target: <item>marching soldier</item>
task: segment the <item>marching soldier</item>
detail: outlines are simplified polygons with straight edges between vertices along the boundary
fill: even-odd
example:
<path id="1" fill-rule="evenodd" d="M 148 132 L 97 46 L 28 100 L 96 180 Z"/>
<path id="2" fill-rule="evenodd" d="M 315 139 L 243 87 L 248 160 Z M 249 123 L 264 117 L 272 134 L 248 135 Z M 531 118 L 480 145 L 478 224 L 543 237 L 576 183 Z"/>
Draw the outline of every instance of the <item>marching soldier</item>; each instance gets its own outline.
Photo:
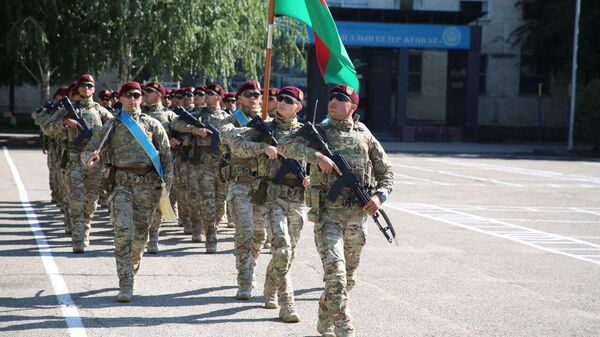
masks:
<path id="1" fill-rule="evenodd" d="M 129 303 L 132 299 L 134 286 L 134 276 L 139 269 L 142 256 L 148 240 L 149 220 L 154 218 L 161 194 L 161 189 L 170 187 L 172 179 L 171 153 L 166 132 L 159 121 L 141 113 L 141 85 L 136 82 L 128 82 L 119 89 L 119 98 L 123 105 L 123 110 L 116 116 L 114 121 L 95 134 L 85 149 L 81 160 L 92 166 L 102 151 L 98 149 L 104 136 L 109 144 L 111 170 L 115 171 L 109 200 L 111 217 L 114 230 L 115 255 L 119 280 L 119 291 L 116 301 Z"/>
<path id="2" fill-rule="evenodd" d="M 237 108 L 235 104 L 236 102 L 236 93 L 234 92 L 228 92 L 224 95 L 223 99 L 224 111 L 228 113 L 228 114 L 232 114 Z"/>
<path id="3" fill-rule="evenodd" d="M 350 189 L 344 188 L 334 203 L 325 197 L 341 172 L 331 159 L 307 146 L 299 139 L 278 146 L 278 152 L 286 157 L 305 160 L 311 164 L 311 183 L 307 193 L 310 207 L 309 218 L 315 222 L 314 232 L 316 245 L 323 264 L 325 288 L 320 298 L 317 330 L 324 336 L 348 337 L 356 335 L 352 320 L 348 310 L 348 292 L 354 287 L 356 280 L 355 272 L 359 264 L 361 251 L 366 241 L 367 217 L 377 212 L 392 190 L 394 178 L 390 162 L 380 143 L 376 140 L 366 126 L 358 121 L 358 116 L 352 116 L 359 104 L 359 95 L 349 86 L 336 86 L 330 91 L 328 107 L 328 122 L 322 123 L 318 126 L 332 151 L 344 155 L 346 159 L 363 186 L 368 186 L 376 192 L 362 209 L 358 205 L 355 197 Z"/>
<path id="4" fill-rule="evenodd" d="M 194 107 L 196 112 L 199 113 L 205 106 L 206 108 L 206 86 L 199 86 L 194 88 L 193 95 L 194 95 L 193 100 Z M 187 110 L 190 111 L 192 110 Z"/>
<path id="5" fill-rule="evenodd" d="M 268 111 L 268 114 L 270 118 L 275 118 L 277 111 L 278 104 L 277 99 L 280 89 L 273 87 L 269 88 Z"/>
<path id="6" fill-rule="evenodd" d="M 63 156 L 66 182 L 65 186 L 68 197 L 68 214 L 72 223 L 72 240 L 74 253 L 82 253 L 89 244 L 89 235 L 93 216 L 96 209 L 101 178 L 101 167 L 99 166 L 89 169 L 81 164 L 80 158 L 81 152 L 90 138 L 81 137 L 86 127 L 93 133 L 97 131 L 113 117 L 111 113 L 92 100 L 95 88 L 95 82 L 92 76 L 88 74 L 83 74 L 78 81 L 77 88 L 80 98 L 73 108 L 79 112 L 71 111 L 66 105 L 62 108 L 56 118 L 48 122 L 46 127 L 51 133 L 56 135 L 63 134 L 63 138 L 67 143 L 67 149 Z M 80 119 L 74 113 L 80 114 Z"/>
<path id="7" fill-rule="evenodd" d="M 163 85 L 155 81 L 147 83 L 144 87 L 146 105 L 148 109 L 147 114 L 151 117 L 159 121 L 164 128 L 169 137 L 171 134 L 170 123 L 176 118 L 176 114 L 172 111 L 162 105 L 162 99 L 166 94 L 166 90 Z M 157 211 L 151 222 L 149 229 L 149 240 L 147 248 L 148 253 L 155 254 L 159 253 L 159 234 L 162 217 L 160 211 Z"/>
<path id="8" fill-rule="evenodd" d="M 173 92 L 169 89 L 165 89 L 165 93 L 163 97 L 162 98 L 162 104 L 166 109 L 170 109 L 171 108 L 172 100 L 171 92 Z"/>
<path id="9" fill-rule="evenodd" d="M 227 201 L 233 212 L 236 226 L 234 253 L 236 257 L 236 267 L 238 271 L 238 290 L 235 298 L 242 300 L 250 300 L 254 279 L 254 268 L 261 249 L 266 239 L 266 234 L 263 216 L 264 201 L 260 201 L 261 196 L 257 192 L 260 188 L 261 181 L 256 179 L 258 172 L 258 164 L 254 155 L 247 148 L 236 146 L 240 143 L 239 137 L 243 140 L 253 141 L 256 136 L 256 131 L 245 126 L 251 118 L 259 114 L 261 109 L 260 104 L 260 86 L 256 80 L 250 80 L 243 83 L 238 90 L 241 107 L 232 115 L 228 117 L 222 129 L 222 141 L 229 147 L 230 157 L 228 164 L 222 171 L 229 183 Z M 253 195 L 254 200 L 250 200 L 249 195 Z M 266 144 L 259 145 L 264 148 Z"/>
<path id="10" fill-rule="evenodd" d="M 222 157 L 221 152 L 216 147 L 216 152 L 211 152 L 211 146 L 217 146 L 212 144 L 211 131 L 207 129 L 191 125 L 184 119 L 179 118 L 172 124 L 175 131 L 190 134 L 194 136 L 190 160 L 191 165 L 188 174 L 191 193 L 195 197 L 190 199 L 190 206 L 193 226 L 192 241 L 200 243 L 202 234 L 206 235 L 206 253 L 217 253 L 217 235 L 218 221 L 223 215 L 224 211 L 225 185 L 221 182 L 219 169 Z M 211 125 L 216 129 L 220 128 L 224 120 L 227 116 L 220 106 L 220 102 L 224 91 L 220 85 L 213 83 L 203 88 L 206 98 L 206 107 L 201 109 L 197 116 L 193 116 L 206 125 Z"/>
<path id="11" fill-rule="evenodd" d="M 250 147 L 256 150 L 256 155 L 265 162 L 265 176 L 268 182 L 264 212 L 266 226 L 270 228 L 272 258 L 267 268 L 264 291 L 266 308 L 273 309 L 280 307 L 279 317 L 285 322 L 297 322 L 301 319 L 295 309 L 292 283 L 289 271 L 295 257 L 297 245 L 305 220 L 304 188 L 309 184 L 308 178 L 300 178 L 293 172 L 289 172 L 277 182 L 276 178 L 282 168 L 283 158 L 277 155 L 277 148 L 272 145 L 262 148 L 258 145 Z M 267 124 L 275 139 L 281 142 L 284 138 L 292 136 L 301 126 L 295 114 L 302 109 L 303 92 L 296 87 L 290 86 L 277 91 L 277 109 L 273 121 Z M 307 165 L 301 163 L 303 171 Z"/>
<path id="12" fill-rule="evenodd" d="M 111 112 L 113 112 L 112 110 L 111 103 L 111 99 L 112 91 L 110 90 L 103 90 L 99 93 L 98 98 L 99 96 L 99 102 L 101 106 Z"/>

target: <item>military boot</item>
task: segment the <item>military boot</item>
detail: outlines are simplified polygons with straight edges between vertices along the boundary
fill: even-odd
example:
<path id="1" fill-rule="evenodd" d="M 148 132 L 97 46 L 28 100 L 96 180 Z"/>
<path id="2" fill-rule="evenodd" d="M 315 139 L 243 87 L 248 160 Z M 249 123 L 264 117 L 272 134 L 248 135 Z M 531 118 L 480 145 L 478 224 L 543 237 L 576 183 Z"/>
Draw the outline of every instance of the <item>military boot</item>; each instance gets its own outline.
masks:
<path id="1" fill-rule="evenodd" d="M 192 237 L 192 241 L 195 242 L 204 242 L 204 241 L 201 234 L 193 234 Z"/>
<path id="2" fill-rule="evenodd" d="M 267 294 L 265 291 L 265 308 L 268 309 L 275 309 L 279 308 L 277 294 Z"/>
<path id="3" fill-rule="evenodd" d="M 207 231 L 206 238 L 206 253 L 209 254 L 213 254 L 217 252 L 217 240 L 216 229 L 212 228 L 211 228 Z"/>
<path id="4" fill-rule="evenodd" d="M 133 293 L 133 280 L 126 279 L 124 280 L 119 280 L 119 287 L 120 289 L 116 299 L 119 302 L 130 302 L 132 301 Z"/>
<path id="5" fill-rule="evenodd" d="M 242 285 L 244 286 L 240 286 L 238 290 L 236 295 L 236 299 L 243 300 L 249 300 L 251 297 L 251 292 L 252 288 L 251 285 Z"/>
<path id="6" fill-rule="evenodd" d="M 159 245 L 157 240 L 150 240 L 148 243 L 147 248 L 147 252 L 150 254 L 158 254 L 159 250 Z"/>
<path id="7" fill-rule="evenodd" d="M 356 333 L 352 323 L 350 319 L 341 322 L 336 322 L 335 327 L 335 336 L 340 337 L 356 337 Z"/>
<path id="8" fill-rule="evenodd" d="M 334 322 L 327 321 L 323 321 L 319 316 L 319 319 L 317 325 L 317 330 L 321 335 L 323 337 L 336 337 L 335 331 L 335 327 L 333 323 Z"/>
<path id="9" fill-rule="evenodd" d="M 296 323 L 300 321 L 300 318 L 297 312 L 296 312 L 293 298 L 289 295 L 283 295 L 280 300 L 280 310 L 279 315 L 280 319 L 284 322 L 291 323 Z"/>

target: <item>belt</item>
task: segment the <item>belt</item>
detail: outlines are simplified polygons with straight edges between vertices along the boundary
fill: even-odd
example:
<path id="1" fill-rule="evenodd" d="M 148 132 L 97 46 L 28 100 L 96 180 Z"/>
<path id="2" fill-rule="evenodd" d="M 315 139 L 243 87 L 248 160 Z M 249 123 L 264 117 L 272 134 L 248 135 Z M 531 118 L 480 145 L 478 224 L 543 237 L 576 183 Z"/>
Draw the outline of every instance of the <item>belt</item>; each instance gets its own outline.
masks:
<path id="1" fill-rule="evenodd" d="M 230 164 L 248 164 L 250 162 L 252 158 L 231 158 L 229 161 Z"/>
<path id="2" fill-rule="evenodd" d="M 154 169 L 150 166 L 134 166 L 130 167 L 124 166 L 116 166 L 117 170 L 121 170 L 133 173 L 140 176 L 143 176 L 147 174 Z"/>
<path id="3" fill-rule="evenodd" d="M 151 171 L 144 175 L 140 175 L 135 173 L 131 171 L 120 168 L 117 168 L 115 175 L 115 182 L 121 185 L 146 184 L 155 184 L 160 182 L 160 178 L 156 171 Z"/>
<path id="4" fill-rule="evenodd" d="M 254 182 L 256 178 L 248 175 L 241 175 L 234 178 L 234 181 L 237 182 L 248 184 L 250 184 Z"/>

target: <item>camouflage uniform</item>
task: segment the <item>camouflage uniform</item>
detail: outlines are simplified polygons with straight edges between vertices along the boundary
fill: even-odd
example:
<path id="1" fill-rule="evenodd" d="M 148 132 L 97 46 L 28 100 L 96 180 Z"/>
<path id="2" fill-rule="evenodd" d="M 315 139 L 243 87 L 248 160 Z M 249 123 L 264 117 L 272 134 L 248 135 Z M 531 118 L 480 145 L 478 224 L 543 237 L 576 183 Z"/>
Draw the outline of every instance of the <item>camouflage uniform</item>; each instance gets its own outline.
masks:
<path id="1" fill-rule="evenodd" d="M 72 239 L 74 252 L 83 252 L 85 247 L 89 245 L 89 236 L 92 218 L 97 206 L 98 194 L 101 178 L 101 165 L 90 168 L 85 167 L 80 160 L 81 153 L 87 142 L 83 141 L 76 147 L 73 142 L 80 131 L 63 127 L 63 119 L 68 115 L 66 109 L 62 108 L 55 117 L 46 124 L 45 129 L 52 135 L 58 135 L 62 133 L 63 139 L 68 144 L 61 160 L 61 165 L 64 169 L 65 192 L 68 196 L 68 215 L 72 224 Z M 97 103 L 93 102 L 92 98 L 81 98 L 75 107 L 95 133 L 114 116 Z"/>
<path id="2" fill-rule="evenodd" d="M 291 172 L 284 177 L 280 185 L 273 181 L 281 166 L 283 161 L 281 157 L 276 160 L 266 160 L 266 176 L 268 180 L 267 196 L 264 215 L 266 225 L 271 228 L 272 237 L 271 242 L 271 248 L 272 258 L 267 268 L 264 292 L 267 308 L 273 308 L 278 298 L 281 309 L 280 316 L 284 321 L 291 312 L 295 314 L 293 288 L 289 271 L 296 254 L 296 249 L 300 234 L 306 220 L 304 197 L 304 189 L 300 180 Z M 296 118 L 290 120 L 283 117 L 277 113 L 272 123 L 273 136 L 280 142 L 285 142 L 284 138 L 293 134 L 301 127 Z"/>
<path id="3" fill-rule="evenodd" d="M 157 104 L 149 105 L 146 107 L 148 108 L 147 115 L 159 121 L 164 128 L 169 137 L 171 133 L 170 124 L 176 117 L 176 114 L 172 111 L 162 105 L 162 102 Z M 152 220 L 149 229 L 149 239 L 148 248 L 149 252 L 153 253 L 157 253 L 158 249 L 159 233 L 162 220 L 162 215 L 158 209 L 155 216 Z"/>
<path id="4" fill-rule="evenodd" d="M 347 293 L 355 284 L 355 272 L 359 263 L 361 250 L 366 241 L 368 216 L 354 201 L 350 188 L 344 188 L 337 201 L 333 203 L 326 199 L 327 192 L 338 178 L 337 174 L 325 175 L 317 166 L 319 153 L 299 142 L 295 141 L 280 145 L 278 149 L 285 156 L 311 162 L 311 186 L 307 192 L 307 199 L 310 207 L 309 218 L 315 222 L 314 232 L 316 245 L 323 264 L 325 288 L 319 301 L 318 332 L 330 336 L 334 328 L 336 337 L 355 336 L 352 320 L 347 307 L 348 297 Z M 379 192 L 391 193 L 394 179 L 390 162 L 381 145 L 364 125 L 356 120 L 348 119 L 343 121 L 331 120 L 326 124 L 320 124 L 322 132 L 332 151 L 344 155 L 357 177 L 367 186 Z"/>
<path id="5" fill-rule="evenodd" d="M 219 171 L 222 158 L 220 151 L 215 154 L 210 152 L 211 136 L 203 137 L 193 136 L 192 143 L 193 149 L 190 156 L 189 184 L 191 193 L 196 197 L 190 198 L 190 204 L 192 219 L 192 234 L 193 241 L 201 241 L 201 234 L 206 234 L 206 246 L 207 252 L 212 253 L 216 252 L 218 219 L 223 216 L 223 198 L 217 199 L 219 189 L 223 190 Z M 205 107 L 196 116 L 203 124 L 210 124 L 218 130 L 226 116 L 221 109 L 214 107 Z M 177 132 L 190 134 L 195 127 L 178 118 L 171 124 Z"/>
<path id="6" fill-rule="evenodd" d="M 57 146 L 56 137 L 51 137 L 44 131 L 43 127 L 52 116 L 55 111 L 50 111 L 46 108 L 42 108 L 41 110 L 36 111 L 31 114 L 35 124 L 39 126 L 43 134 L 44 151 L 47 156 L 47 164 L 49 171 L 49 185 L 51 192 L 51 199 L 55 202 L 57 206 L 61 207 L 62 197 L 60 190 L 60 169 L 58 164 L 59 162 L 57 154 Z"/>
<path id="7" fill-rule="evenodd" d="M 139 269 L 144 250 L 148 241 L 149 225 L 149 219 L 154 219 L 161 193 L 161 179 L 147 154 L 125 125 L 121 121 L 116 120 L 109 140 L 110 146 L 111 169 L 115 170 L 113 186 L 109 199 L 110 216 L 113 223 L 115 254 L 120 291 L 133 292 L 134 276 Z M 164 180 L 167 188 L 171 185 L 172 177 L 171 153 L 166 131 L 158 121 L 138 111 L 127 112 L 146 133 L 159 154 L 164 174 Z M 107 130 L 105 126 L 101 131 L 96 133 L 85 149 L 81 159 L 86 161 L 97 148 Z"/>
<path id="8" fill-rule="evenodd" d="M 261 152 L 268 145 L 264 143 L 255 143 L 258 133 L 251 128 L 241 127 L 235 116 L 230 116 L 225 119 L 222 129 L 221 141 L 228 146 L 230 153 L 230 159 L 227 166 L 223 168 L 223 174 L 229 182 L 227 200 L 234 215 L 236 227 L 234 253 L 236 257 L 236 267 L 238 271 L 237 279 L 239 288 L 237 298 L 244 299 L 249 299 L 254 277 L 254 268 L 263 244 L 266 240 L 266 234 L 263 215 L 264 211 L 264 205 L 251 201 L 251 197 L 254 191 L 258 189 L 263 180 L 257 179 L 258 165 L 256 154 Z M 249 116 L 253 116 L 259 112 L 243 111 Z"/>
<path id="9" fill-rule="evenodd" d="M 178 210 L 178 221 L 180 226 L 184 227 L 184 234 L 192 234 L 192 224 L 190 202 L 196 197 L 190 194 L 189 180 L 189 173 L 191 164 L 189 163 L 191 147 L 193 138 L 188 135 L 174 134 L 172 135 L 178 139 L 183 143 L 173 149 L 173 158 L 174 180 L 173 188 Z M 190 106 L 182 107 L 188 111 L 193 110 L 194 106 L 190 104 Z M 178 119 L 174 119 L 170 124 L 171 130 L 174 130 L 174 124 Z"/>

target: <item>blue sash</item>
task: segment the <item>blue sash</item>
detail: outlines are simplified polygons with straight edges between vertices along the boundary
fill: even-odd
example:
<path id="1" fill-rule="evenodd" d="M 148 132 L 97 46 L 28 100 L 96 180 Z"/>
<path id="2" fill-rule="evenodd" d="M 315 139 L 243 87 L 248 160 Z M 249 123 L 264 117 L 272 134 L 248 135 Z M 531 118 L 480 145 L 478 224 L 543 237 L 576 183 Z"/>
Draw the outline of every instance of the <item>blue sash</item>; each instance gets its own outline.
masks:
<path id="1" fill-rule="evenodd" d="M 246 114 L 240 109 L 237 110 L 232 113 L 234 114 L 232 114 L 237 121 L 240 125 L 240 126 L 244 126 L 248 124 L 250 121 L 250 120 Z"/>
<path id="2" fill-rule="evenodd" d="M 151 160 L 154 166 L 161 178 L 163 177 L 163 172 L 158 152 L 147 135 L 137 122 L 134 121 L 131 116 L 122 110 L 121 110 L 117 116 L 117 117 L 128 129 L 140 145 L 144 150 Z"/>

